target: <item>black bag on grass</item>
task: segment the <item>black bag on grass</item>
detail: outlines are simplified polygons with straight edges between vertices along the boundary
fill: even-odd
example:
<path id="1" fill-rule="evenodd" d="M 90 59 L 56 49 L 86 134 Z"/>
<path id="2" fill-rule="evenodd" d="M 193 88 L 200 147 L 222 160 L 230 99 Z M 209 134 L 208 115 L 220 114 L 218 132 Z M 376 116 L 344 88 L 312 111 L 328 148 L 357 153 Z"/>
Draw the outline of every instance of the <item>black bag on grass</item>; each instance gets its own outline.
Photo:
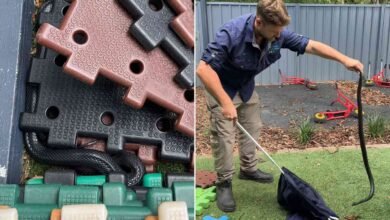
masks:
<path id="1" fill-rule="evenodd" d="M 322 198 L 316 190 L 311 186 L 286 168 L 282 167 L 284 174 L 281 174 L 278 185 L 277 199 L 279 204 L 286 209 L 292 214 L 290 219 L 300 219 L 321 220 L 338 219 L 339 217 L 327 206 Z"/>

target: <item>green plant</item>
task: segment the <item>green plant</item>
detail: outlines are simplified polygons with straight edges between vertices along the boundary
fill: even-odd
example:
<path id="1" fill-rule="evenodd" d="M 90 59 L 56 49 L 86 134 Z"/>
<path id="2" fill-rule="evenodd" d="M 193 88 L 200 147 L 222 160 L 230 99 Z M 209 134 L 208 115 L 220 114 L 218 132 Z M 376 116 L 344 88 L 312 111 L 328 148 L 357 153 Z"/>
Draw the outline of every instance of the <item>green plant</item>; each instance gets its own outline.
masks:
<path id="1" fill-rule="evenodd" d="M 313 125 L 310 120 L 310 117 L 307 118 L 299 124 L 298 129 L 298 137 L 299 143 L 304 145 L 308 143 L 311 139 L 314 133 L 315 129 Z"/>
<path id="2" fill-rule="evenodd" d="M 185 167 L 184 164 L 181 163 L 169 162 L 158 161 L 156 167 L 156 172 L 159 172 L 164 174 L 169 173 L 182 173 L 185 171 Z"/>
<path id="3" fill-rule="evenodd" d="M 390 118 L 385 118 L 385 132 L 390 132 Z"/>
<path id="4" fill-rule="evenodd" d="M 367 119 L 368 135 L 371 137 L 375 138 L 382 137 L 385 131 L 386 127 L 386 122 L 385 118 L 378 114 L 372 114 L 374 115 L 369 115 Z"/>

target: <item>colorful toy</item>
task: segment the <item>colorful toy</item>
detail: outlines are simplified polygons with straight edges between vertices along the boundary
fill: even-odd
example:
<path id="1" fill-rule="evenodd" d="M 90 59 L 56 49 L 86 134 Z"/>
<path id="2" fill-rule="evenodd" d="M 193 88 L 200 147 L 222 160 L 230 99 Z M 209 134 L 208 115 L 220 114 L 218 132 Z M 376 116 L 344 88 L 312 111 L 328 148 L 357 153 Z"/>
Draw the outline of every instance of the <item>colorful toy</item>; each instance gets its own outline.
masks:
<path id="1" fill-rule="evenodd" d="M 358 109 L 357 105 L 353 102 L 338 89 L 337 83 L 336 82 L 337 98 L 337 99 L 331 102 L 331 106 L 336 103 L 339 103 L 345 107 L 345 110 L 320 112 L 314 114 L 314 121 L 317 123 L 323 123 L 327 121 L 328 120 L 343 119 L 349 117 L 351 113 L 355 117 L 359 116 L 358 115 Z"/>
<path id="2" fill-rule="evenodd" d="M 214 186 L 211 187 L 206 189 L 198 188 L 196 188 L 196 202 L 195 207 L 196 211 L 196 215 L 202 215 L 204 210 L 205 209 L 209 208 L 211 202 L 214 202 L 216 199 L 216 192 L 215 194 L 216 187 Z"/>
<path id="3" fill-rule="evenodd" d="M 225 215 L 218 218 L 215 218 L 211 216 L 207 215 L 208 216 L 205 216 L 201 219 L 204 220 L 229 220 L 229 217 Z"/>
<path id="4" fill-rule="evenodd" d="M 390 80 L 386 75 L 386 68 L 390 69 L 390 65 L 389 64 L 385 64 L 381 70 L 381 71 L 374 75 L 372 79 L 377 86 L 386 88 L 390 88 Z M 382 60 L 381 62 L 381 67 L 382 65 Z"/>
<path id="5" fill-rule="evenodd" d="M 172 202 L 164 202 L 159 205 L 158 210 L 158 219 L 161 220 L 185 220 L 189 219 L 187 207 L 185 202 L 178 201 L 174 201 Z"/>
<path id="6" fill-rule="evenodd" d="M 160 173 L 148 173 L 150 174 L 145 174 L 143 178 L 143 186 L 146 187 L 162 187 L 162 174 Z"/>
<path id="7" fill-rule="evenodd" d="M 279 74 L 281 78 L 281 86 L 285 85 L 283 84 L 290 85 L 303 85 L 307 87 L 308 89 L 312 90 L 316 90 L 318 89 L 316 84 L 313 82 L 307 79 L 302 78 L 293 76 L 288 76 L 283 74 L 279 68 Z"/>

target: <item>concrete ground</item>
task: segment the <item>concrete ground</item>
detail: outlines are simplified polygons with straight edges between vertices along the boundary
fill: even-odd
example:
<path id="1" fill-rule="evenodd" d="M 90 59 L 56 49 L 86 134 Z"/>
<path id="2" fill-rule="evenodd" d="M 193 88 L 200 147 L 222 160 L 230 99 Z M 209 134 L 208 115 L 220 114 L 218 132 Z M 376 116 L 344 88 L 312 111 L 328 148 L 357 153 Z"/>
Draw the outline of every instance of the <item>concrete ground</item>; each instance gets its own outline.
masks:
<path id="1" fill-rule="evenodd" d="M 312 117 L 316 112 L 320 112 L 328 110 L 343 110 L 344 108 L 341 104 L 336 104 L 330 107 L 330 103 L 337 98 L 337 92 L 334 84 L 317 84 L 319 90 L 310 90 L 302 85 L 286 85 L 282 87 L 278 86 L 257 86 L 256 88 L 261 100 L 261 117 L 264 126 L 288 128 L 290 120 L 294 120 L 299 123 L 308 116 Z M 386 117 L 390 117 L 390 106 L 388 105 L 376 106 L 363 104 L 363 110 L 365 114 L 378 113 Z M 342 123 L 345 125 L 352 125 L 357 124 L 357 120 L 351 116 Z M 332 127 L 341 121 L 339 119 L 325 122 L 322 126 L 327 127 Z M 390 97 L 390 88 L 370 87 L 379 90 Z M 356 101 L 356 97 L 350 97 L 352 101 Z"/>

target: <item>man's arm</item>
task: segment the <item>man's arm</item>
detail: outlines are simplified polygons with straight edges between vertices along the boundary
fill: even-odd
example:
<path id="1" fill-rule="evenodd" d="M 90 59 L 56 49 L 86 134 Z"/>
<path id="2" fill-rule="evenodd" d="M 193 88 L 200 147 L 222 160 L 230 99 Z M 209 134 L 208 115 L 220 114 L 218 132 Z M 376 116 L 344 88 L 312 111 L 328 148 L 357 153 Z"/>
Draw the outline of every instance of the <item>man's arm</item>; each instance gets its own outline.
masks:
<path id="1" fill-rule="evenodd" d="M 364 67 L 362 63 L 359 60 L 353 59 L 341 53 L 335 49 L 323 43 L 317 41 L 311 40 L 310 39 L 306 47 L 305 52 L 319 56 L 329 59 L 337 61 L 344 65 L 349 70 L 363 73 Z"/>
<path id="2" fill-rule="evenodd" d="M 221 106 L 222 108 L 222 112 L 224 116 L 225 117 L 229 119 L 234 120 L 237 118 L 237 112 L 235 107 L 231 99 L 228 95 L 224 90 L 217 74 L 212 68 L 210 68 L 212 67 L 202 60 L 201 60 L 197 68 L 197 75 L 200 79 L 204 85 L 206 89 L 216 100 Z"/>

